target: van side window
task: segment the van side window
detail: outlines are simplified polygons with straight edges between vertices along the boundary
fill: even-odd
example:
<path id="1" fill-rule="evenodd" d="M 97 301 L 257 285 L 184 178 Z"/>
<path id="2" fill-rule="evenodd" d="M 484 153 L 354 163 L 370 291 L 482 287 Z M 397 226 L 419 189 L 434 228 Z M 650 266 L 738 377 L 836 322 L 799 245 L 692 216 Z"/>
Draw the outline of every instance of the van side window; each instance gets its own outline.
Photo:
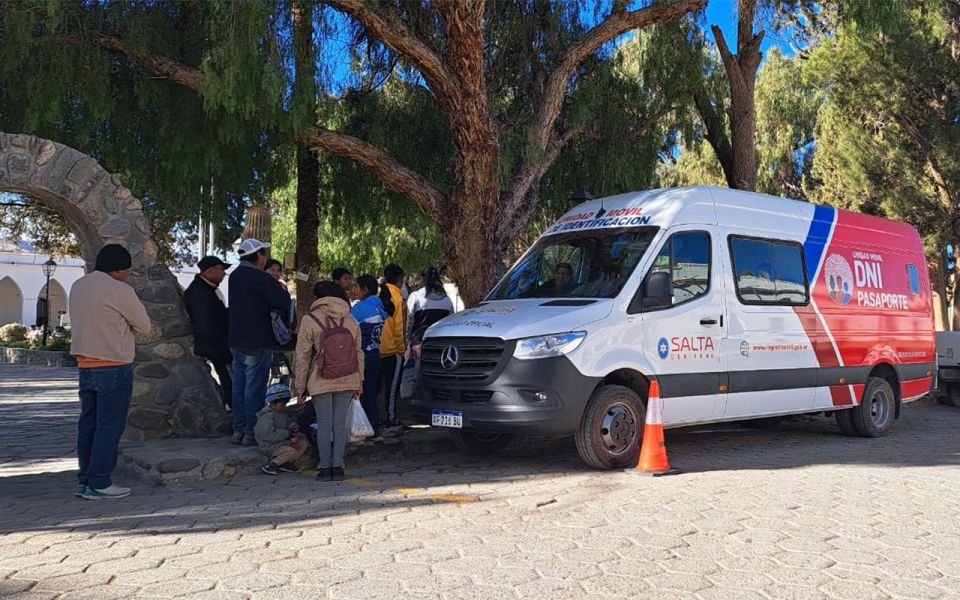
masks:
<path id="1" fill-rule="evenodd" d="M 736 283 L 737 296 L 742 304 L 805 305 L 809 300 L 809 291 L 802 246 L 793 242 L 730 236 L 729 242 Z"/>
<path id="2" fill-rule="evenodd" d="M 710 277 L 711 245 L 709 233 L 699 232 L 683 232 L 672 235 L 660 250 L 645 278 L 631 308 L 637 310 L 642 303 L 644 310 L 655 310 L 673 307 L 690 301 L 707 293 L 709 289 Z M 666 273 L 669 277 L 672 296 L 652 303 L 649 297 L 645 301 L 642 297 L 655 273 Z"/>
<path id="3" fill-rule="evenodd" d="M 918 268 L 916 264 L 908 264 L 907 267 L 910 292 L 915 295 L 919 295 L 921 292 L 921 286 Z"/>

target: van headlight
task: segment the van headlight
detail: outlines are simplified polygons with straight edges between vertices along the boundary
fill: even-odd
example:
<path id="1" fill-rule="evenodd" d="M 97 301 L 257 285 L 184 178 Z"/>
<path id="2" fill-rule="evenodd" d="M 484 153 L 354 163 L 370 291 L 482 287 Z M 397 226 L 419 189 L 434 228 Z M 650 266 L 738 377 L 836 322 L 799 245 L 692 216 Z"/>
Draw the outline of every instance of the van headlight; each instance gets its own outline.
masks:
<path id="1" fill-rule="evenodd" d="M 553 357 L 569 354 L 579 347 L 586 336 L 586 332 L 573 332 L 523 339 L 518 341 L 513 356 L 517 358 L 523 360 Z"/>

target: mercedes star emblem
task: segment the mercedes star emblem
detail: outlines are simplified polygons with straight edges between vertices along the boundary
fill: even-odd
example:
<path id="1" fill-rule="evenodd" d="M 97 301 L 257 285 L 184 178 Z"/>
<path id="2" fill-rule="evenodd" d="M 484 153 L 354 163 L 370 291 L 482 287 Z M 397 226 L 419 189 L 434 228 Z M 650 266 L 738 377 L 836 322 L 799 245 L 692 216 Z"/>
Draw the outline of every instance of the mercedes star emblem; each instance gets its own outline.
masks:
<path id="1" fill-rule="evenodd" d="M 453 345 L 450 345 L 445 348 L 442 353 L 440 358 L 441 366 L 447 370 L 453 370 L 458 366 L 459 358 L 459 351 L 457 347 Z"/>

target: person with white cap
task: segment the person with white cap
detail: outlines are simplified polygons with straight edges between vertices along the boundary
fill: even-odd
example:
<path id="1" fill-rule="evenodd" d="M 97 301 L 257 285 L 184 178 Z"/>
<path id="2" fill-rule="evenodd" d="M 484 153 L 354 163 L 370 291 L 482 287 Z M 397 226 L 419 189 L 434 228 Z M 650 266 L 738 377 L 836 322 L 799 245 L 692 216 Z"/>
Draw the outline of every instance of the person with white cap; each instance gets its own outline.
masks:
<path id="1" fill-rule="evenodd" d="M 270 311 L 286 311 L 290 304 L 290 295 L 263 269 L 267 261 L 270 244 L 252 238 L 243 241 L 238 249 L 239 263 L 228 280 L 229 312 L 229 344 L 233 354 L 233 435 L 230 442 L 240 445 L 253 446 L 257 444 L 254 435 L 257 411 L 261 408 L 268 384 L 274 349 L 277 345 L 274 335 Z"/>

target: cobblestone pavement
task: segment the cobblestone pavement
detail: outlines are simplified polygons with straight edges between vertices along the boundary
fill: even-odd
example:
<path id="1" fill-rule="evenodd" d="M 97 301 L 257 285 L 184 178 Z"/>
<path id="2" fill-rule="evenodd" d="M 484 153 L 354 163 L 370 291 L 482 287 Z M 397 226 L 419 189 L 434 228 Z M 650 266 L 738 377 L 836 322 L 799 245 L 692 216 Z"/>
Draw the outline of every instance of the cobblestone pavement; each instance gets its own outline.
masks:
<path id="1" fill-rule="evenodd" d="M 629 598 L 960 598 L 960 410 L 930 404 L 906 408 L 892 435 L 875 441 L 843 437 L 829 419 L 812 419 L 767 430 L 731 426 L 666 433 L 672 462 L 685 470 L 678 476 L 654 479 L 587 470 L 578 460 L 571 440 L 555 440 L 482 459 L 455 454 L 347 468 L 352 480 L 339 484 L 314 482 L 308 475 L 250 476 L 183 489 L 135 487 L 134 496 L 117 502 L 90 502 L 72 498 L 74 461 L 71 457 L 76 409 L 72 370 L 0 365 L 0 598 L 296 598 Z"/>

